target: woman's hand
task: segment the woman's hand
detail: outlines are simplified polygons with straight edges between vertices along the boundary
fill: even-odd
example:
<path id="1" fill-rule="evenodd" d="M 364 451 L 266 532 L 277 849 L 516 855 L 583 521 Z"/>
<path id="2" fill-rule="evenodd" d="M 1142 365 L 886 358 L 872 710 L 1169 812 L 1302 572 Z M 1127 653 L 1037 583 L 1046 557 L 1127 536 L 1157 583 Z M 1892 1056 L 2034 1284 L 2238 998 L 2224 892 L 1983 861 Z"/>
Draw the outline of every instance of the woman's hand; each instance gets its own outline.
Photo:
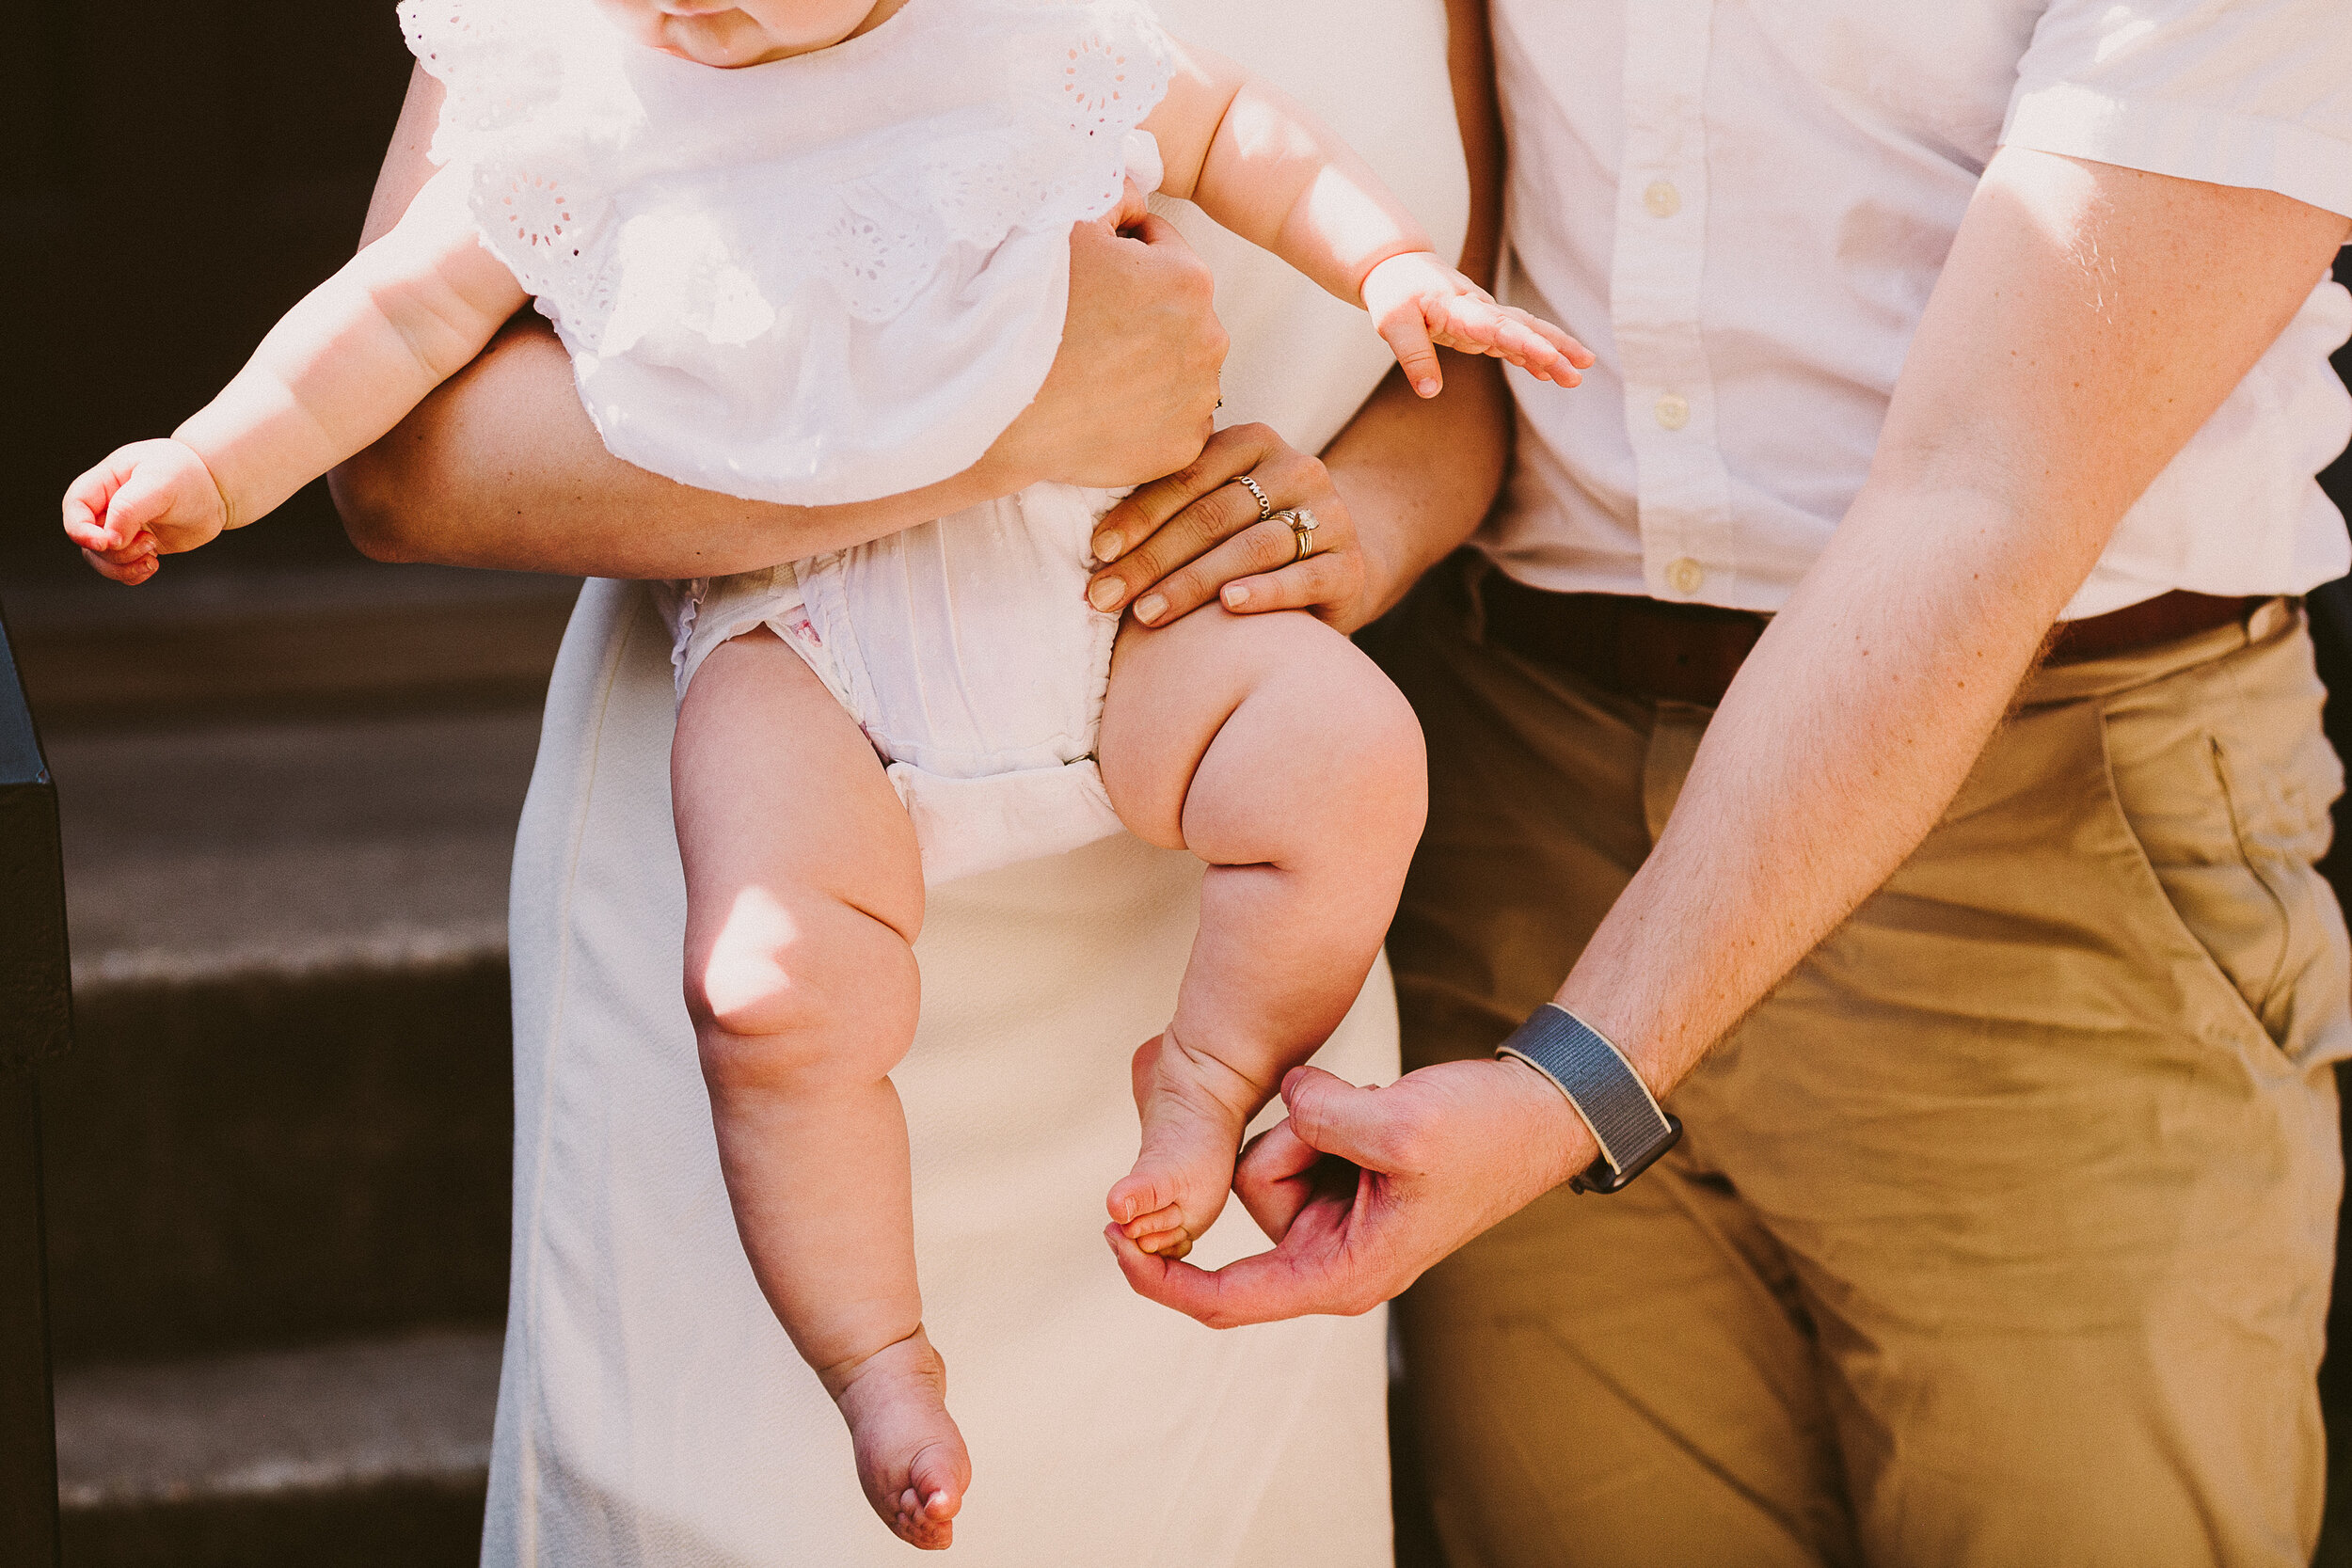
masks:
<path id="1" fill-rule="evenodd" d="M 1380 575 L 1370 570 L 1353 515 L 1322 461 L 1296 451 L 1264 424 L 1253 424 L 1218 431 L 1187 467 L 1137 488 L 1104 515 L 1093 539 L 1094 553 L 1107 564 L 1089 583 L 1089 599 L 1099 610 L 1114 612 L 1131 606 L 1139 623 L 1164 625 L 1216 598 L 1236 613 L 1304 608 L 1343 630 L 1353 630 L 1376 612 L 1366 587 Z M 1288 509 L 1312 511 L 1314 553 L 1298 560 L 1296 533 L 1287 520 L 1260 514 Z M 1255 482 L 1267 505 L 1240 482 L 1244 475 Z"/>
<path id="2" fill-rule="evenodd" d="M 1199 450 L 1210 435 L 1228 338 L 1213 311 L 1214 277 L 1168 222 L 1147 212 L 1142 195 L 1130 181 L 1122 206 L 1101 219 L 1074 226 L 1072 235 L 1072 281 L 1060 351 L 1037 396 L 986 455 L 996 493 L 1008 494 L 1042 480 L 1105 487 L 1135 483 L 1138 474 L 1164 473 Z"/>

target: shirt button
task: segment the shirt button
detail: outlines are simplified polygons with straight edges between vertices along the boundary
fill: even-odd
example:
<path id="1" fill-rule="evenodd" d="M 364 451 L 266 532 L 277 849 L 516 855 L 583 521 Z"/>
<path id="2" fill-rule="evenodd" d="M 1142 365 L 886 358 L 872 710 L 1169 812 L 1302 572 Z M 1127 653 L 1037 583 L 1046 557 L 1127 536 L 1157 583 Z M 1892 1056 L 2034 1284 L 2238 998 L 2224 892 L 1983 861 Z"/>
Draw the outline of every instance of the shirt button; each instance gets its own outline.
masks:
<path id="1" fill-rule="evenodd" d="M 1704 568 L 1692 559 L 1686 557 L 1677 559 L 1669 564 L 1665 572 L 1666 582 L 1675 593 L 1687 595 L 1695 594 L 1704 582 L 1706 575 Z"/>
<path id="2" fill-rule="evenodd" d="M 1669 392 L 1661 396 L 1655 404 L 1654 410 L 1656 420 L 1663 428 L 1670 431 L 1680 430 L 1687 424 L 1691 411 L 1688 400 L 1679 394 Z"/>
<path id="3" fill-rule="evenodd" d="M 1680 210 L 1680 198 L 1677 186 L 1670 182 L 1661 180 L 1650 183 L 1644 192 L 1643 198 L 1645 206 L 1653 216 L 1662 219 L 1672 217 Z"/>

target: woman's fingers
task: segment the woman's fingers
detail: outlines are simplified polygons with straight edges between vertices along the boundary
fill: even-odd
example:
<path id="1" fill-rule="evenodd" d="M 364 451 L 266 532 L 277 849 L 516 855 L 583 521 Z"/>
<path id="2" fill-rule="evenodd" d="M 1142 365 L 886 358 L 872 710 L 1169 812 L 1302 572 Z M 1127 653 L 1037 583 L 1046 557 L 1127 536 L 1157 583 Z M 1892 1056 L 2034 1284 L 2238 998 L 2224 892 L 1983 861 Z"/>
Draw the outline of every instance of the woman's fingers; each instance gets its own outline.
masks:
<path id="1" fill-rule="evenodd" d="M 1343 554 L 1317 554 L 1266 574 L 1233 578 L 1219 590 L 1219 600 L 1230 612 L 1250 614 L 1285 610 L 1312 610 L 1350 603 L 1362 588 L 1363 568 L 1360 556 L 1352 551 Z"/>
<path id="2" fill-rule="evenodd" d="M 1109 613 L 1131 607 L 1140 625 L 1164 626 L 1211 602 L 1237 578 L 1251 585 L 1228 608 L 1254 611 L 1298 608 L 1337 610 L 1357 601 L 1365 575 L 1351 516 L 1321 462 L 1288 446 L 1264 426 L 1252 425 L 1221 432 L 1186 469 L 1139 488 L 1106 514 L 1096 534 L 1095 553 L 1109 562 L 1089 581 L 1089 601 Z M 1297 533 L 1286 520 L 1263 515 L 1291 509 L 1312 511 L 1314 553 L 1300 562 Z M 1257 489 L 1237 483 L 1246 474 Z"/>
<path id="3" fill-rule="evenodd" d="M 1098 525 L 1090 545 L 1097 558 L 1106 563 L 1125 561 L 1139 543 L 1153 538 L 1168 523 L 1198 502 L 1256 469 L 1281 444 L 1265 426 L 1250 424 L 1216 433 L 1188 466 L 1138 486 L 1108 511 Z M 1235 516 L 1254 521 L 1259 509 L 1246 488 L 1235 485 L 1239 497 L 1220 498 L 1235 509 Z"/>
<path id="4" fill-rule="evenodd" d="M 1261 425 L 1221 432 L 1187 468 L 1141 487 L 1106 514 L 1094 537 L 1095 554 L 1109 562 L 1089 584 L 1089 601 L 1101 610 L 1115 611 L 1143 596 L 1171 574 L 1238 533 L 1259 526 L 1263 511 L 1292 505 L 1311 505 L 1327 487 L 1320 465 L 1287 447 Z M 1195 592 L 1172 615 L 1206 601 L 1208 594 Z M 1256 493 L 1237 481 L 1248 475 L 1258 487 Z M 1263 509 L 1257 499 L 1261 491 L 1268 499 Z"/>
<path id="5" fill-rule="evenodd" d="M 1157 626 L 1178 618 L 1217 598 L 1221 586 L 1232 578 L 1272 572 L 1296 560 L 1296 534 L 1288 521 L 1278 516 L 1262 523 L 1256 522 L 1197 559 L 1167 574 L 1134 602 L 1135 617 L 1145 626 Z"/>
<path id="6" fill-rule="evenodd" d="M 1229 483 L 1206 494 L 1089 584 L 1089 602 L 1107 612 L 1133 602 L 1138 620 L 1152 626 L 1204 603 L 1215 588 L 1200 585 L 1193 566 L 1215 552 L 1255 538 L 1263 550 L 1274 531 L 1290 538 L 1289 526 L 1259 522 L 1260 506 L 1245 486 Z M 1251 570 L 1274 564 L 1270 560 Z"/>

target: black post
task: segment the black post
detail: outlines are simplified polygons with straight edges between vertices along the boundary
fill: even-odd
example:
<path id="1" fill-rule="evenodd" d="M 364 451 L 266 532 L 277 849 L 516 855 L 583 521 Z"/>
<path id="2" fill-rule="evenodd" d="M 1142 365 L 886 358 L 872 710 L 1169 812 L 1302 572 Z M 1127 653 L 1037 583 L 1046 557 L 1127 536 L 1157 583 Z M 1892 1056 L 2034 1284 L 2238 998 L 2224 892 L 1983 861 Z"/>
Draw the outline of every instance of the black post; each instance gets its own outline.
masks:
<path id="1" fill-rule="evenodd" d="M 0 620 L 0 1561 L 34 1568 L 61 1562 L 42 1206 L 38 1068 L 68 1046 L 72 1024 L 62 863 L 56 796 Z"/>

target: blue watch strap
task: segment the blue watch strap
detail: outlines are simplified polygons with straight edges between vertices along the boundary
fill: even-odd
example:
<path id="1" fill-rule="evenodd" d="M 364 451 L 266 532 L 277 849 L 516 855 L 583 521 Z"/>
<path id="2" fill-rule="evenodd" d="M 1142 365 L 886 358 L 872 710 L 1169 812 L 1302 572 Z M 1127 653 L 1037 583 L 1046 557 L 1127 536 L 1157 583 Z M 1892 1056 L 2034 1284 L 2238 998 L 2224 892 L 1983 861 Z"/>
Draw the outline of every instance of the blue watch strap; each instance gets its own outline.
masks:
<path id="1" fill-rule="evenodd" d="M 1552 1081 L 1594 1132 L 1601 1156 L 1568 1184 L 1577 1192 L 1616 1193 L 1678 1141 L 1683 1129 L 1678 1119 L 1661 1111 L 1645 1085 L 1611 1041 L 1565 1009 L 1547 1003 L 1496 1050 L 1496 1055 L 1519 1058 Z"/>

